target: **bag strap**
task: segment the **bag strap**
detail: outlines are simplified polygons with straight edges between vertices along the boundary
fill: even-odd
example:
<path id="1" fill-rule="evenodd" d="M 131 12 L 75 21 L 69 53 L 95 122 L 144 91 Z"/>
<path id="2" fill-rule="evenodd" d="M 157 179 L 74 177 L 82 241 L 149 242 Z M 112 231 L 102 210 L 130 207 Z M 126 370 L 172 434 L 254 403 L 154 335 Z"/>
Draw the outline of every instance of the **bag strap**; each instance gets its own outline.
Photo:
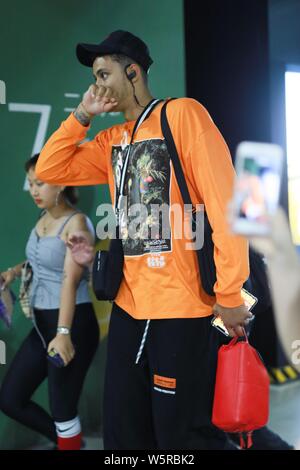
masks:
<path id="1" fill-rule="evenodd" d="M 178 154 L 174 140 L 172 134 L 168 121 L 166 113 L 167 104 L 172 100 L 177 98 L 172 98 L 165 102 L 162 108 L 161 113 L 161 126 L 162 130 L 165 140 L 168 151 L 173 165 L 176 178 L 181 194 L 184 205 L 191 205 L 194 210 L 189 191 L 187 185 Z"/>
<path id="2" fill-rule="evenodd" d="M 234 336 L 233 338 L 228 345 L 232 346 L 236 344 L 241 337 L 237 336 Z M 244 327 L 242 327 L 243 332 L 243 336 L 245 340 L 244 342 L 248 343 L 249 345 L 249 341 L 247 333 Z"/>
<path id="3" fill-rule="evenodd" d="M 181 193 L 182 199 L 184 204 L 188 204 L 192 206 L 192 212 L 194 215 L 195 207 L 192 203 L 190 195 L 180 161 L 176 147 L 169 124 L 167 119 L 166 110 L 168 102 L 176 98 L 172 98 L 163 104 L 161 112 L 161 126 L 163 134 L 166 144 L 173 166 L 177 182 Z M 211 238 L 211 227 L 209 221 L 207 217 L 207 213 L 205 211 L 204 215 L 206 223 L 204 223 L 205 237 Z M 201 275 L 201 263 L 200 254 L 200 250 L 195 250 L 197 254 L 199 269 Z M 251 247 L 250 248 L 250 268 L 251 266 L 251 260 L 256 256 Z M 265 276 L 265 283 L 268 289 L 267 279 Z M 213 276 L 216 278 L 216 274 L 214 270 Z M 245 335 L 246 340 L 248 343 L 248 338 L 246 334 Z M 212 292 L 208 295 L 214 295 Z M 205 232 L 209 230 L 209 233 Z M 250 275 L 249 278 L 250 281 Z"/>
<path id="4" fill-rule="evenodd" d="M 167 105 L 170 100 L 168 100 L 163 106 L 161 112 L 161 125 L 163 136 L 164 136 L 168 152 L 170 156 L 173 165 L 176 178 L 181 194 L 184 205 L 192 205 L 192 216 L 195 211 L 195 207 L 192 203 L 190 195 L 185 178 L 176 147 L 172 134 L 168 121 L 167 117 L 166 112 Z M 200 278 L 201 276 L 201 260 L 200 249 L 194 250 L 197 256 Z"/>

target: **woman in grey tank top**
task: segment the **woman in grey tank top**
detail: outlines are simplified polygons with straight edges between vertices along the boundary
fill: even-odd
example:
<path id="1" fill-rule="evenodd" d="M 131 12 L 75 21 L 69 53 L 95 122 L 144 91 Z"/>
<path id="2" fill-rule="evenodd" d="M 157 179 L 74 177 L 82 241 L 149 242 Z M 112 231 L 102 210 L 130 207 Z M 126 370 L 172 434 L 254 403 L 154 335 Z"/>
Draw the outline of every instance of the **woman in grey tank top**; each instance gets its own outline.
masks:
<path id="1" fill-rule="evenodd" d="M 36 179 L 35 170 L 38 155 L 34 155 L 25 165 L 31 194 L 38 208 L 43 210 L 36 225 L 32 230 L 26 246 L 26 256 L 33 270 L 33 279 L 30 291 L 30 303 L 32 315 L 33 328 L 16 354 L 5 377 L 0 390 L 0 409 L 12 418 L 49 438 L 60 450 L 75 450 L 81 448 L 82 440 L 81 426 L 77 408 L 84 379 L 99 342 L 99 327 L 88 292 L 89 271 L 75 262 L 67 243 L 74 235 L 83 233 L 93 246 L 94 242 L 94 230 L 92 224 L 86 216 L 75 208 L 76 196 L 74 188 L 50 185 Z M 30 399 L 36 389 L 48 376 L 49 403 L 51 415 Z M 22 263 L 1 274 L 6 286 L 21 274 Z M 58 367 L 47 359 L 47 353 L 58 354 L 62 360 L 63 367 Z"/>

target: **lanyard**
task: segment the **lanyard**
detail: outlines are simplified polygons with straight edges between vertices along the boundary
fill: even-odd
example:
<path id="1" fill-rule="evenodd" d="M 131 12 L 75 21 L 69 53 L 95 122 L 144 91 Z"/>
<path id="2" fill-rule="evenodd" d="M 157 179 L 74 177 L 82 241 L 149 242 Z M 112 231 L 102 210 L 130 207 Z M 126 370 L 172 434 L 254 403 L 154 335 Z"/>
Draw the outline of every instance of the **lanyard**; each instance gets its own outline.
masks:
<path id="1" fill-rule="evenodd" d="M 142 113 L 138 118 L 135 123 L 132 134 L 131 138 L 130 143 L 126 149 L 126 154 L 124 163 L 122 169 L 121 177 L 120 182 L 120 187 L 116 196 L 115 205 L 115 212 L 117 220 L 117 227 L 119 224 L 119 216 L 125 196 L 124 192 L 125 182 L 130 153 L 134 137 L 136 132 L 139 127 L 147 117 L 149 117 L 155 106 L 163 100 L 154 99 L 150 101 L 150 102 Z"/>

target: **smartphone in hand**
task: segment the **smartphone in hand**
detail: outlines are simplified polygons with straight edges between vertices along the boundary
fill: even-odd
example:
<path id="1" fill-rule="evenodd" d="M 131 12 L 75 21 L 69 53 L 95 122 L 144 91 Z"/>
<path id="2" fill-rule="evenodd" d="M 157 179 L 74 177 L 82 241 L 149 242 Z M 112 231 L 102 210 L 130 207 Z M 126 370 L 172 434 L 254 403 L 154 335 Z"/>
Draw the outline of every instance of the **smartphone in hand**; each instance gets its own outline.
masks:
<path id="1" fill-rule="evenodd" d="M 50 362 L 55 366 L 59 368 L 61 368 L 65 366 L 64 362 L 62 358 L 58 352 L 54 349 L 51 349 L 47 354 L 47 358 L 49 362 Z"/>
<path id="2" fill-rule="evenodd" d="M 251 236 L 265 236 L 270 234 L 270 216 L 274 215 L 278 207 L 281 185 L 283 162 L 283 151 L 281 147 L 275 144 L 252 142 L 242 142 L 237 147 L 235 164 L 236 172 L 235 184 L 231 210 L 231 227 L 233 232 L 240 235 Z"/>

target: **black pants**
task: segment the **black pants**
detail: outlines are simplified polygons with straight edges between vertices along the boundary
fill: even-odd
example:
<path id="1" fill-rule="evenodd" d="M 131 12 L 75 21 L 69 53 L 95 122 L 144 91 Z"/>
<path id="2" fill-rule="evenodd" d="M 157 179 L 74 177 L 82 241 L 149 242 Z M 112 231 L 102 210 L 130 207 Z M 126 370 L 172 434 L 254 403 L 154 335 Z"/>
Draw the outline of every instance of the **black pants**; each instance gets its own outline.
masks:
<path id="1" fill-rule="evenodd" d="M 87 371 L 98 346 L 99 338 L 99 329 L 97 320 L 91 303 L 76 305 L 71 335 L 76 353 L 74 358 L 65 368 L 57 368 L 46 359 L 46 350 L 35 328 L 33 328 L 22 344 L 15 356 L 3 381 L 0 392 L 0 409 L 7 415 L 26 426 L 44 435 L 55 443 L 57 438 L 54 421 L 61 422 L 68 421 L 77 417 L 77 407 L 82 387 Z M 58 310 L 35 310 L 36 323 L 47 345 L 55 337 L 58 319 Z M 48 377 L 49 400 L 51 416 L 41 407 L 30 399 L 38 386 Z"/>
<path id="2" fill-rule="evenodd" d="M 210 323 L 212 318 L 152 320 L 149 325 L 148 333 L 139 363 L 135 363 L 147 321 L 134 319 L 115 304 L 112 311 L 109 334 L 104 400 L 104 449 L 222 449 L 231 448 L 226 435 L 211 424 L 211 418 L 217 357 L 217 353 L 223 335 L 213 328 Z"/>

